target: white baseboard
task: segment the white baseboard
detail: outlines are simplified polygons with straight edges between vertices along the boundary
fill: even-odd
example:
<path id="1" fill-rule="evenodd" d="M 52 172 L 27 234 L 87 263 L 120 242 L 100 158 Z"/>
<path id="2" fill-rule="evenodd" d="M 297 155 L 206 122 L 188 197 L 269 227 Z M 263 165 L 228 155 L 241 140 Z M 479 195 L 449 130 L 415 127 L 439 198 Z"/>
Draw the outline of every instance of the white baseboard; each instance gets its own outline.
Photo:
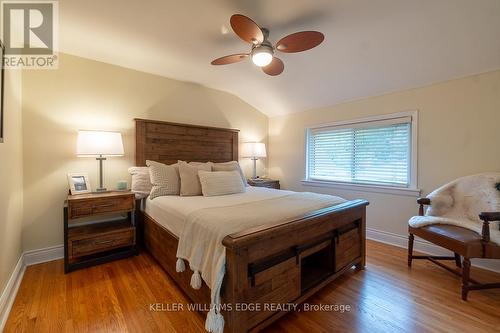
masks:
<path id="1" fill-rule="evenodd" d="M 408 243 L 408 235 L 401 235 L 384 231 L 371 228 L 367 228 L 367 238 L 375 241 L 407 249 Z M 420 252 L 433 255 L 445 255 L 450 256 L 451 252 L 424 240 L 416 237 L 414 243 L 414 250 Z M 471 261 L 473 266 L 500 273 L 500 260 L 482 259 L 474 259 Z"/>
<path id="2" fill-rule="evenodd" d="M 408 244 L 408 235 L 404 235 L 404 236 L 397 234 L 371 228 L 367 228 L 366 235 L 367 238 L 373 240 L 383 243 L 403 248 L 407 248 Z M 435 255 L 449 255 L 450 252 L 438 246 L 419 238 L 415 238 L 414 243 L 414 250 L 425 253 Z"/>
<path id="3" fill-rule="evenodd" d="M 35 250 L 25 251 L 20 257 L 11 275 L 11 276 L 0 297 L 0 332 L 2 332 L 7 320 L 16 296 L 27 266 L 60 259 L 64 257 L 64 246 L 61 245 Z"/>
<path id="4" fill-rule="evenodd" d="M 4 327 L 13 304 L 19 287 L 23 277 L 24 273 L 26 267 L 25 267 L 23 259 L 23 255 L 21 255 L 0 297 L 0 333 Z"/>
<path id="5" fill-rule="evenodd" d="M 27 251 L 23 253 L 24 261 L 25 265 L 28 266 L 55 260 L 64 258 L 64 245 L 59 245 L 40 249 Z"/>

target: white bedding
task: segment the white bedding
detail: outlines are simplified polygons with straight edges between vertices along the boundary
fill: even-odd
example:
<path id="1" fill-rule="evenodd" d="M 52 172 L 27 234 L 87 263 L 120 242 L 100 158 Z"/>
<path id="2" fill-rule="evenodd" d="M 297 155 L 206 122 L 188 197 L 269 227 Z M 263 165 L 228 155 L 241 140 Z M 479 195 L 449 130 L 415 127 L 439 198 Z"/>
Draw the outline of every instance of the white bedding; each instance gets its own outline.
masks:
<path id="1" fill-rule="evenodd" d="M 179 238 L 184 226 L 186 217 L 196 210 L 205 208 L 229 206 L 286 196 L 292 193 L 291 191 L 278 190 L 266 188 L 254 187 L 246 187 L 246 192 L 242 193 L 222 196 L 207 197 L 201 196 L 192 196 L 188 197 L 184 196 L 163 196 L 155 198 L 150 201 L 149 197 L 146 201 L 145 212 L 157 222 Z"/>

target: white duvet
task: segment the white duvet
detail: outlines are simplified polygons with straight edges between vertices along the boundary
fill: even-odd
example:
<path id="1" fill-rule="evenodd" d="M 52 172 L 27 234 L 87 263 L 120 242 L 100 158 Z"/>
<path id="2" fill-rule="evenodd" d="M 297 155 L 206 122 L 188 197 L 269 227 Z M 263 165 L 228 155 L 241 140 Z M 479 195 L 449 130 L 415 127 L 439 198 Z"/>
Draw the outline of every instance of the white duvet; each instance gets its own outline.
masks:
<path id="1" fill-rule="evenodd" d="M 266 188 L 254 187 L 247 187 L 246 192 L 242 193 L 222 196 L 207 197 L 201 196 L 165 196 L 157 197 L 152 200 L 146 199 L 145 212 L 156 221 L 175 235 L 179 237 L 184 227 L 188 215 L 197 210 L 205 208 L 229 206 L 258 201 L 285 196 L 294 192 L 290 191 L 278 190 Z"/>
<path id="2" fill-rule="evenodd" d="M 301 193 L 263 189 L 249 188 L 247 193 L 217 197 L 198 197 L 192 200 L 184 200 L 189 198 L 180 198 L 178 209 L 184 213 L 189 210 L 184 222 L 183 228 L 179 236 L 179 244 L 177 252 L 178 261 L 176 266 L 178 272 L 185 270 L 184 259 L 188 262 L 193 273 L 191 281 L 191 286 L 196 289 L 200 288 L 203 280 L 211 288 L 211 308 L 207 316 L 205 329 L 210 332 L 223 332 L 224 320 L 220 312 L 220 291 L 225 271 L 225 248 L 222 244 L 222 239 L 228 235 L 258 226 L 275 224 L 298 217 L 308 212 L 345 202 L 345 200 L 338 197 L 313 193 Z M 197 202 L 198 206 L 192 206 L 193 202 Z"/>

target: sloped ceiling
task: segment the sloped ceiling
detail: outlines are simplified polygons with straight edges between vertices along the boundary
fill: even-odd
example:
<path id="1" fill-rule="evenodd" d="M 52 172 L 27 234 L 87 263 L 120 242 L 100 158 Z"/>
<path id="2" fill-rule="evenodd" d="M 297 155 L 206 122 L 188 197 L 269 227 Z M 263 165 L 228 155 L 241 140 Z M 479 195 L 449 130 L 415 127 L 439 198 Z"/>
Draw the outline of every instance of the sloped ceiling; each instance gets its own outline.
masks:
<path id="1" fill-rule="evenodd" d="M 500 68 L 500 0 L 193 0 L 60 0 L 60 51 L 185 81 L 190 81 L 235 94 L 267 115 L 272 116 L 291 113 L 418 86 L 493 70 Z M 248 52 L 250 47 L 236 37 L 229 26 L 229 17 L 235 13 L 241 13 L 253 18 L 259 25 L 271 29 L 270 39 L 274 42 L 283 36 L 300 30 L 320 30 L 326 35 L 325 42 L 317 48 L 301 53 L 279 55 L 285 64 L 285 73 L 276 77 L 267 76 L 249 61 L 226 66 L 211 66 L 210 61 L 217 57 L 233 53 Z"/>

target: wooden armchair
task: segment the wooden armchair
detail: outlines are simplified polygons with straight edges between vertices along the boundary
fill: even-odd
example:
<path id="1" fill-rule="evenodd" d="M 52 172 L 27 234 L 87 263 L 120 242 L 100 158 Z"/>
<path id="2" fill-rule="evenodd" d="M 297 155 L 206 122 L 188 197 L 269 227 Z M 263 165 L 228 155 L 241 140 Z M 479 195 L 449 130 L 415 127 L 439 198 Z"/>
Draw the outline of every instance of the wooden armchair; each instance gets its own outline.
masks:
<path id="1" fill-rule="evenodd" d="M 434 216 L 425 216 L 424 206 L 433 204 L 430 198 L 419 198 L 416 202 L 420 205 L 419 210 L 419 217 L 414 217 L 409 221 L 408 266 L 411 267 L 413 259 L 426 259 L 444 268 L 453 273 L 462 277 L 462 299 L 467 301 L 468 291 L 473 290 L 496 288 L 500 288 L 500 283 L 494 283 L 482 284 L 470 278 L 470 258 L 500 259 L 500 243 L 491 241 L 490 236 L 490 222 L 500 221 L 500 211 L 479 213 L 478 230 L 476 231 L 451 223 L 447 224 L 435 223 L 428 224 L 424 223 L 419 227 L 412 226 L 412 219 L 418 219 L 425 222 L 425 218 L 436 219 Z M 454 252 L 454 256 L 435 256 L 427 255 L 417 256 L 413 255 L 413 251 L 414 235 Z M 459 269 L 455 270 L 438 261 L 441 260 L 453 260 Z M 499 202 L 500 192 L 492 191 L 495 198 L 494 202 Z M 495 229 L 500 227 L 495 224 Z M 482 220 L 482 228 L 479 227 Z M 495 230 L 495 236 L 499 232 Z M 454 201 L 452 205 L 458 204 Z M 460 261 L 461 257 L 464 259 Z"/>

